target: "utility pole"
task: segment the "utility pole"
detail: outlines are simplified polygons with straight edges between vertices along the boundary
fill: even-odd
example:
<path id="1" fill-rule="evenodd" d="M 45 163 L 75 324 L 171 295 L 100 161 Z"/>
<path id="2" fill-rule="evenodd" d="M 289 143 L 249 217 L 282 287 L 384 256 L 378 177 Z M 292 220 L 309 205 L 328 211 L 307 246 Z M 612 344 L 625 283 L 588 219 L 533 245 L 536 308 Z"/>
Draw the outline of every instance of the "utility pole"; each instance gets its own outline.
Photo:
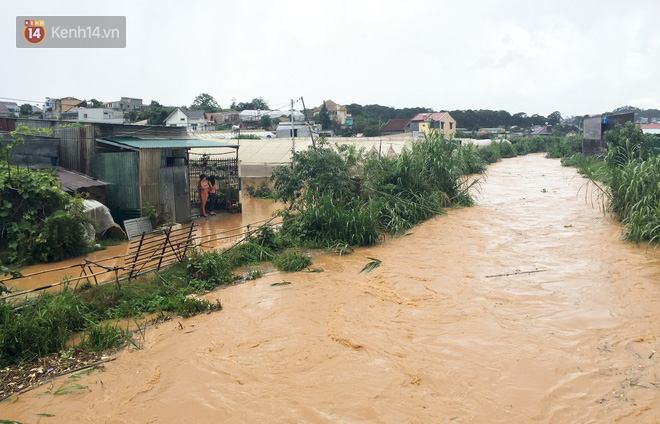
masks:
<path id="1" fill-rule="evenodd" d="M 293 156 L 295 153 L 295 145 L 294 124 L 294 115 L 293 113 L 294 101 L 295 100 L 291 99 L 291 120 L 290 118 L 291 126 L 292 147 L 292 168 L 293 166 Z"/>
<path id="2" fill-rule="evenodd" d="M 308 128 L 309 128 L 312 144 L 312 145 L 315 149 L 316 143 L 314 139 L 313 131 L 309 121 L 306 108 L 303 97 L 301 96 L 300 100 L 301 100 L 303 107 L 304 115 L 306 122 Z"/>

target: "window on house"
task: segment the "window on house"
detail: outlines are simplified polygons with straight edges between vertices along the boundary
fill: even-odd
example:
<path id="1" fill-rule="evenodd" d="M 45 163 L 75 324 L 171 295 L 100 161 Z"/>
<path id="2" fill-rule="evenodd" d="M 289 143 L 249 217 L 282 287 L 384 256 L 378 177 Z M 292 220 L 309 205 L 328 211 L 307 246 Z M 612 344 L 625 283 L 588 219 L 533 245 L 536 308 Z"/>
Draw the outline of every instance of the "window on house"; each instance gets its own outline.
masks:
<path id="1" fill-rule="evenodd" d="M 85 114 L 84 113 L 83 118 L 87 118 L 88 116 L 89 115 Z"/>
<path id="2" fill-rule="evenodd" d="M 185 118 L 180 118 L 180 121 L 185 121 Z"/>
<path id="3" fill-rule="evenodd" d="M 450 127 L 450 130 L 453 129 L 453 122 L 451 122 L 449 123 Z"/>
<path id="4" fill-rule="evenodd" d="M 446 123 L 442 122 L 440 124 L 440 128 L 443 129 L 444 129 L 444 124 Z"/>

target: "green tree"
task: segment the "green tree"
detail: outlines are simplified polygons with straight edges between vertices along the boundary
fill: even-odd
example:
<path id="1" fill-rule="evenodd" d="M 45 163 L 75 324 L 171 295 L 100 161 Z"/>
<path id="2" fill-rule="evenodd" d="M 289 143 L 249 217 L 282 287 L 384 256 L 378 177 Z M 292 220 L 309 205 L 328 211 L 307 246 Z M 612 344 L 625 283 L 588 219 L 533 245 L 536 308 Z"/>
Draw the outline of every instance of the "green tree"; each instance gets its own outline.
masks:
<path id="1" fill-rule="evenodd" d="M 206 93 L 202 93 L 196 97 L 191 105 L 190 109 L 197 110 L 203 110 L 206 112 L 211 113 L 220 111 L 221 109 L 215 99 L 210 94 Z"/>
<path id="2" fill-rule="evenodd" d="M 82 198 L 70 195 L 61 190 L 53 170 L 31 170 L 19 168 L 10 164 L 8 160 L 0 160 L 0 263 L 19 263 L 33 261 L 53 261 L 80 255 L 87 247 L 83 224 L 90 222 L 83 215 Z M 17 129 L 10 133 L 11 139 L 0 145 L 0 157 L 11 160 L 11 150 L 13 146 L 22 144 L 24 135 L 52 134 L 52 130 L 41 128 L 30 129 L 20 124 Z"/>
<path id="3" fill-rule="evenodd" d="M 369 126 L 365 128 L 363 135 L 366 137 L 373 137 L 380 136 L 380 132 L 379 127 L 373 125 L 369 125 Z"/>
<path id="4" fill-rule="evenodd" d="M 127 112 L 126 113 L 125 115 L 129 122 L 135 122 L 139 120 L 140 114 L 137 110 L 131 110 Z"/>
<path id="5" fill-rule="evenodd" d="M 322 107 L 319 113 L 319 120 L 322 126 L 322 130 L 327 130 L 331 128 L 332 122 L 327 108 L 325 102 L 324 102 Z"/>
<path id="6" fill-rule="evenodd" d="M 561 114 L 559 111 L 555 111 L 548 115 L 548 123 L 551 125 L 556 125 L 560 123 L 562 118 Z"/>
<path id="7" fill-rule="evenodd" d="M 102 108 L 104 103 L 96 99 L 90 99 L 87 103 L 89 108 Z"/>
<path id="8" fill-rule="evenodd" d="M 236 103 L 235 101 L 231 103 L 230 109 L 238 111 L 249 110 L 269 110 L 269 105 L 262 97 L 258 97 L 253 99 L 249 102 L 242 102 Z"/>
<path id="9" fill-rule="evenodd" d="M 33 109 L 31 105 L 26 103 L 22 105 L 21 104 L 19 111 L 19 116 L 22 117 L 28 117 L 32 115 L 33 113 Z"/>
<path id="10" fill-rule="evenodd" d="M 270 129 L 273 124 L 273 120 L 271 119 L 269 115 L 262 115 L 259 122 L 259 127 L 264 128 L 262 129 L 266 130 Z"/>
<path id="11" fill-rule="evenodd" d="M 165 121 L 169 115 L 176 108 L 172 107 L 166 107 L 162 105 L 156 101 L 152 101 L 149 107 L 145 110 L 141 112 L 137 118 L 137 120 L 147 120 L 150 125 L 164 125 Z"/>

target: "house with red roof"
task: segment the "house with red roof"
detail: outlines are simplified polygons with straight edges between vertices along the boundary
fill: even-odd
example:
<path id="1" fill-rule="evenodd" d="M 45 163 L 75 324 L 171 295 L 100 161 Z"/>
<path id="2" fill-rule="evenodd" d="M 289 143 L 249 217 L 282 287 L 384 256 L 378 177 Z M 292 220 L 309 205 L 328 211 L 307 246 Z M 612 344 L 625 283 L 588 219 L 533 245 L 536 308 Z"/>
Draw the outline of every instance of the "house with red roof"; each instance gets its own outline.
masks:
<path id="1" fill-rule="evenodd" d="M 380 127 L 381 134 L 385 135 L 401 133 L 405 132 L 407 127 L 411 120 L 410 117 L 406 119 L 391 119 L 386 123 Z"/>
<path id="2" fill-rule="evenodd" d="M 420 113 L 413 117 L 406 129 L 406 132 L 414 132 L 416 131 L 427 135 L 434 131 L 442 135 L 447 138 L 454 135 L 456 131 L 456 122 L 448 112 L 432 112 L 430 113 Z"/>
<path id="3" fill-rule="evenodd" d="M 655 123 L 657 124 L 641 124 L 641 128 L 644 134 L 660 134 L 660 124 Z"/>

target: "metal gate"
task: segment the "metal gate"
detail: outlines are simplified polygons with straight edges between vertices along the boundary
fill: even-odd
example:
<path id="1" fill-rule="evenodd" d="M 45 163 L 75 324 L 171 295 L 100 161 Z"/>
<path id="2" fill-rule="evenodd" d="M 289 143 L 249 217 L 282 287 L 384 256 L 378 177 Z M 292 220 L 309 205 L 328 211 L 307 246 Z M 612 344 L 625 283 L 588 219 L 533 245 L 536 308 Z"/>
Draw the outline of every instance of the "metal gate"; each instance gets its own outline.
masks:
<path id="1" fill-rule="evenodd" d="M 189 159 L 190 191 L 190 200 L 193 210 L 193 214 L 199 216 L 200 205 L 201 201 L 198 186 L 200 174 L 205 174 L 207 178 L 213 175 L 216 177 L 216 191 L 217 199 L 216 210 L 223 210 L 233 213 L 240 212 L 239 197 L 239 186 L 238 163 L 237 158 L 223 158 L 219 156 L 204 154 L 199 157 Z"/>

